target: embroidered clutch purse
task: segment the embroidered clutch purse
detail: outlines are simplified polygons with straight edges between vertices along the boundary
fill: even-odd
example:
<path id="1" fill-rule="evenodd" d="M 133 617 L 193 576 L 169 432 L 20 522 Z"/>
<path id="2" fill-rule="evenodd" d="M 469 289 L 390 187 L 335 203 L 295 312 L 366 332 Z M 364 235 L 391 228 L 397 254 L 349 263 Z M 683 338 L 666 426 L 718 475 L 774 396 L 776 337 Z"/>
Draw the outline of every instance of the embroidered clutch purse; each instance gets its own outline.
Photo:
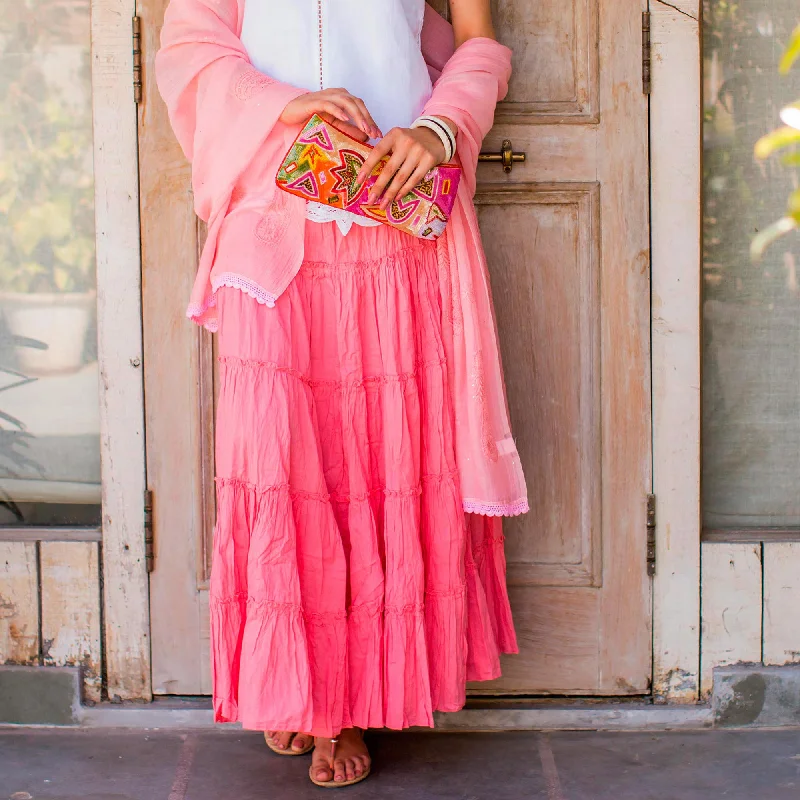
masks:
<path id="1" fill-rule="evenodd" d="M 342 209 L 390 225 L 416 237 L 434 240 L 442 234 L 452 211 L 462 169 L 455 163 L 442 164 L 433 168 L 421 183 L 405 196 L 392 202 L 385 211 L 367 203 L 369 191 L 390 157 L 384 157 L 361 186 L 356 185 L 356 178 L 373 146 L 356 140 L 315 114 L 305 126 L 292 145 L 277 173 L 276 182 L 279 188 L 299 197 Z"/>

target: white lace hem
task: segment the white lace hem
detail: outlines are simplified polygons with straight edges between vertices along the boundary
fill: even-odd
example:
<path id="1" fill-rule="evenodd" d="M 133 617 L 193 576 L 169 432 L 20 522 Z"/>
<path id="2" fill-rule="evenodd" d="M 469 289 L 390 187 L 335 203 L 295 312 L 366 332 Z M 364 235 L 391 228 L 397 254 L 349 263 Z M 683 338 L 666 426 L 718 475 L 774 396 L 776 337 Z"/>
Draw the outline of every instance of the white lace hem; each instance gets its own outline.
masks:
<path id="1" fill-rule="evenodd" d="M 470 498 L 462 499 L 464 512 L 478 514 L 486 516 L 517 516 L 529 511 L 529 506 L 527 498 L 521 498 L 510 503 L 499 503 L 482 501 Z"/>
<path id="2" fill-rule="evenodd" d="M 381 222 L 358 215 L 344 209 L 332 207 L 315 201 L 309 201 L 307 205 L 306 218 L 311 221 L 319 223 L 335 221 L 342 235 L 347 235 L 353 224 L 363 227 L 372 227 L 383 224 Z"/>
<path id="3" fill-rule="evenodd" d="M 202 304 L 190 303 L 186 310 L 186 317 L 213 333 L 218 330 L 218 321 L 213 319 L 202 322 L 202 318 L 209 309 L 216 307 L 215 293 L 222 286 L 238 289 L 257 301 L 258 303 L 271 308 L 275 306 L 277 296 L 267 291 L 256 283 L 238 274 L 229 272 L 219 274 L 213 278 L 211 285 L 212 294 L 206 303 Z"/>
<path id="4" fill-rule="evenodd" d="M 261 304 L 270 307 L 274 307 L 277 299 L 277 296 L 267 291 L 256 283 L 238 274 L 225 272 L 215 276 L 212 282 L 212 292 L 216 292 L 220 287 L 224 286 L 241 290 Z"/>

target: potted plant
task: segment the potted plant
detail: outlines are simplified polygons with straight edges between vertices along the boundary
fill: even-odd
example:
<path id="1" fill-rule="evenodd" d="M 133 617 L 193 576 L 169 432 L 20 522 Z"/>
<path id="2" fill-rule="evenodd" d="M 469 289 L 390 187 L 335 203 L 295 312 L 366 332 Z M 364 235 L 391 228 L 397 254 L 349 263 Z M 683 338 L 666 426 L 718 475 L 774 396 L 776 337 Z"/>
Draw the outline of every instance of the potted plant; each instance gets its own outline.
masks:
<path id="1" fill-rule="evenodd" d="M 13 4 L 1 24 L 0 53 L 4 66 L 0 80 L 0 310 L 12 335 L 45 342 L 46 349 L 18 348 L 18 368 L 32 375 L 76 370 L 82 365 L 86 337 L 93 323 L 96 303 L 95 284 L 94 229 L 90 96 L 79 88 L 89 82 L 74 80 L 80 71 L 88 69 L 86 46 L 77 43 L 70 6 L 58 0 L 47 0 L 34 4 Z"/>

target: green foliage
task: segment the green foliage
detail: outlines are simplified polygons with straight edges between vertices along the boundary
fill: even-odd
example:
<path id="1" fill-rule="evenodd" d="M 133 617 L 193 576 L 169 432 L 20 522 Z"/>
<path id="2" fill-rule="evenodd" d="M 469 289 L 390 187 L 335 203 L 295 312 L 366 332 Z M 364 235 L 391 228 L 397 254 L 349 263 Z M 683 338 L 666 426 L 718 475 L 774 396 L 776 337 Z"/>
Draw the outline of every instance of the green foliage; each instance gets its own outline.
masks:
<path id="1" fill-rule="evenodd" d="M 792 237 L 786 240 L 786 248 L 773 247 L 758 264 L 749 255 L 753 237 L 764 231 L 783 210 L 783 201 L 797 186 L 795 144 L 780 149 L 775 156 L 763 161 L 753 157 L 754 147 L 784 106 L 794 100 L 800 88 L 800 71 L 794 70 L 788 79 L 779 74 L 778 63 L 798 24 L 798 0 L 703 0 L 704 111 L 703 204 L 703 274 L 705 299 L 749 305 L 794 302 L 793 263 L 800 263 L 800 251 Z"/>
<path id="2" fill-rule="evenodd" d="M 750 250 L 753 260 L 760 261 L 768 247 L 787 234 L 800 228 L 800 190 L 796 189 L 790 194 L 785 215 L 757 234 L 752 240 Z M 800 129 L 786 125 L 778 128 L 760 138 L 756 143 L 754 150 L 756 158 L 762 160 L 790 147 L 793 151 L 783 156 L 782 161 L 783 166 L 797 166 L 800 162 L 800 153 L 796 150 L 800 142 Z M 800 24 L 794 30 L 779 65 L 779 73 L 786 75 L 800 56 Z M 789 106 L 783 110 L 789 111 Z"/>
<path id="3" fill-rule="evenodd" d="M 0 290 L 24 292 L 61 292 L 84 291 L 95 285 L 94 229 L 90 86 L 88 71 L 88 8 L 62 0 L 23 0 L 5 4 L 0 26 Z M 82 59 L 79 74 L 71 86 L 67 75 L 74 69 L 76 58 Z"/>
<path id="4" fill-rule="evenodd" d="M 779 68 L 780 73 L 784 75 L 788 73 L 797 59 L 800 58 L 800 23 L 794 30 L 783 56 L 780 61 Z"/>

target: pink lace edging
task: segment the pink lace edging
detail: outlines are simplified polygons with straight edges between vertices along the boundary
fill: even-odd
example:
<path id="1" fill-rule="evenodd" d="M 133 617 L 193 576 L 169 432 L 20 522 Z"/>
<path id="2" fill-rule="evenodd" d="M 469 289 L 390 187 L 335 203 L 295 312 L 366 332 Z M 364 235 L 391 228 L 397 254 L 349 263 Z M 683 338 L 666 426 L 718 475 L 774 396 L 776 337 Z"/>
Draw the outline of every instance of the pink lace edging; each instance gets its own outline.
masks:
<path id="1" fill-rule="evenodd" d="M 522 498 L 508 504 L 482 501 L 469 498 L 463 499 L 463 508 L 465 512 L 478 514 L 486 516 L 517 516 L 529 511 L 529 505 L 526 498 Z"/>

